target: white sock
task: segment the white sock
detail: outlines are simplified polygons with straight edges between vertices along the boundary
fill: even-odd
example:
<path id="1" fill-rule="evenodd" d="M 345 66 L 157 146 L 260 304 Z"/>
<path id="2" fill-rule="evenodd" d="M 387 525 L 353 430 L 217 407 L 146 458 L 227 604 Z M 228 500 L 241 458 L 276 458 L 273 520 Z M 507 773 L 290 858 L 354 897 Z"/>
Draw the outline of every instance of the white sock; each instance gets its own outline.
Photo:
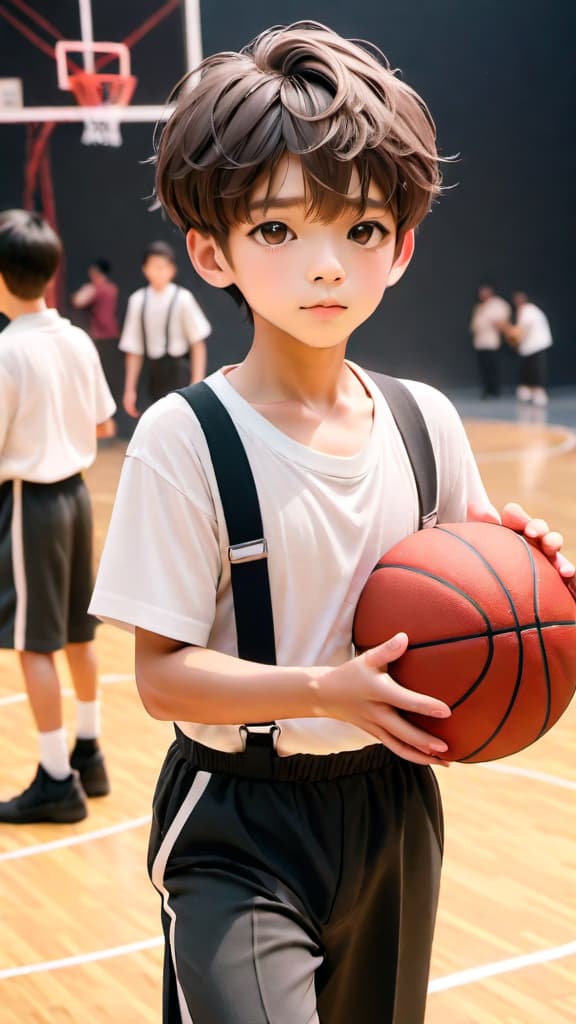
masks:
<path id="1" fill-rule="evenodd" d="M 77 718 L 77 725 L 76 734 L 78 739 L 95 739 L 99 737 L 100 733 L 100 699 L 94 701 L 88 702 L 77 700 L 76 704 Z"/>
<path id="2" fill-rule="evenodd" d="M 66 733 L 63 727 L 53 731 L 39 733 L 40 763 L 45 770 L 53 779 L 62 780 L 71 774 Z"/>

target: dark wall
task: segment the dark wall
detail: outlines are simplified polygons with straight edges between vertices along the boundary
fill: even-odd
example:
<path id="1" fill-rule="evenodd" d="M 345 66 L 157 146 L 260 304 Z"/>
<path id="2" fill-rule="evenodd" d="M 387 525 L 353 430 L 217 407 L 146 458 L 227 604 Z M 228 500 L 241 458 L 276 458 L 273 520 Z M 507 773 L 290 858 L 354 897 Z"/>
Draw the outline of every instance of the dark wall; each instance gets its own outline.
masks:
<path id="1" fill-rule="evenodd" d="M 350 356 L 371 366 L 449 386 L 474 383 L 476 372 L 467 327 L 476 284 L 490 278 L 504 295 L 520 287 L 548 312 L 555 336 L 551 370 L 553 383 L 576 383 L 572 240 L 575 211 L 574 65 L 573 42 L 576 26 L 576 4 L 553 0 L 544 7 L 535 0 L 403 0 L 339 2 L 335 0 L 283 0 L 279 3 L 203 0 L 204 52 L 236 48 L 270 24 L 308 17 L 323 21 L 343 34 L 373 40 L 427 101 L 436 120 L 442 154 L 461 154 L 458 162 L 445 168 L 445 183 L 451 187 L 419 231 L 416 258 L 406 278 L 386 295 L 380 311 L 351 339 Z M 211 366 L 240 357 L 250 337 L 230 300 L 197 281 L 186 263 L 183 246 L 159 212 L 148 212 L 153 171 L 143 162 L 151 153 L 151 125 L 123 125 L 124 146 L 119 151 L 81 147 L 79 125 L 60 125 L 53 136 L 52 147 L 59 226 L 66 243 L 68 289 L 82 281 L 86 262 L 93 256 L 106 255 L 113 261 L 124 296 L 139 284 L 139 257 L 145 243 L 156 236 L 174 239 L 181 254 L 181 281 L 192 286 L 214 325 Z M 136 102 L 157 102 L 184 70 L 180 18 L 172 16 L 133 51 L 142 69 Z M 52 101 L 40 79 L 41 58 L 11 29 L 0 24 L 9 57 L 1 73 L 25 75 L 26 103 Z M 21 126 L 0 126 L 2 155 L 1 205 L 20 205 L 25 132 Z M 121 39 L 135 22 L 119 4 L 98 0 L 99 31 Z M 62 24 L 61 3 L 43 4 L 43 14 Z M 140 18 L 158 5 L 148 0 L 138 4 Z M 508 380 L 513 378 L 514 358 L 506 353 Z"/>

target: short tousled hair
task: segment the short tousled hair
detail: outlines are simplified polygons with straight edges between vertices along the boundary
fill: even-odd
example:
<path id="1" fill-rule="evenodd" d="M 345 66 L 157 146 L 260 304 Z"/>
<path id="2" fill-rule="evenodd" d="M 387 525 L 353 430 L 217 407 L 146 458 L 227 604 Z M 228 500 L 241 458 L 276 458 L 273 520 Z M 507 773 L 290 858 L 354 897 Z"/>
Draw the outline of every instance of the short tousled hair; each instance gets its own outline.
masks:
<path id="1" fill-rule="evenodd" d="M 162 256 L 176 266 L 176 257 L 174 249 L 166 242 L 160 240 L 158 241 L 154 241 L 148 244 L 144 251 L 142 259 L 142 266 L 146 263 L 149 257 L 154 256 Z"/>
<path id="2" fill-rule="evenodd" d="M 44 294 L 47 285 L 57 269 L 62 254 L 62 243 L 57 234 L 39 214 L 19 209 L 11 209 L 0 212 L 0 272 L 10 293 L 17 298 L 28 300 L 39 298 Z"/>
<path id="3" fill-rule="evenodd" d="M 268 196 L 272 189 L 275 169 L 288 154 L 299 157 L 303 169 L 308 214 L 326 222 L 343 211 L 354 169 L 360 178 L 359 216 L 363 216 L 371 180 L 380 187 L 395 217 L 399 239 L 425 217 L 441 187 L 434 121 L 424 101 L 392 71 L 384 55 L 369 43 L 346 40 L 321 24 L 307 21 L 268 29 L 240 51 L 219 53 L 201 62 L 198 80 L 186 75 L 171 94 L 177 106 L 158 137 L 156 147 L 156 193 L 169 217 L 184 233 L 192 228 L 224 240 L 231 226 L 249 220 L 250 195 L 257 181 L 268 176 Z"/>
<path id="4" fill-rule="evenodd" d="M 112 269 L 110 261 L 104 258 L 100 258 L 91 261 L 89 267 L 99 270 L 102 274 L 106 275 L 110 275 Z"/>

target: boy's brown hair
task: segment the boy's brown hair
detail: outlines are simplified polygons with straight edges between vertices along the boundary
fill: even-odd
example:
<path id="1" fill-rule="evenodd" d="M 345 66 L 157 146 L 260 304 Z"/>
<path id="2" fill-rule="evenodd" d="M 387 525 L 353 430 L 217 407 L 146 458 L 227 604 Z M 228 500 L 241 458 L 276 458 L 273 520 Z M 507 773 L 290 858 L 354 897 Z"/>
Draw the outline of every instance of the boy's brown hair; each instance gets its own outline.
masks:
<path id="1" fill-rule="evenodd" d="M 303 169 L 309 214 L 326 221 L 341 214 L 354 168 L 360 177 L 361 195 L 358 212 L 362 217 L 371 179 L 383 190 L 397 221 L 398 241 L 424 218 L 441 187 L 434 124 L 424 101 L 391 70 L 385 57 L 371 44 L 347 41 L 326 27 L 313 22 L 300 22 L 267 30 L 240 51 L 218 53 L 201 62 L 197 83 L 188 75 L 175 88 L 176 109 L 162 131 L 157 149 L 156 193 L 171 219 L 185 232 L 193 228 L 223 241 L 232 225 L 250 220 L 248 209 L 253 186 L 266 175 L 270 193 L 275 170 L 288 153 L 299 157 Z"/>

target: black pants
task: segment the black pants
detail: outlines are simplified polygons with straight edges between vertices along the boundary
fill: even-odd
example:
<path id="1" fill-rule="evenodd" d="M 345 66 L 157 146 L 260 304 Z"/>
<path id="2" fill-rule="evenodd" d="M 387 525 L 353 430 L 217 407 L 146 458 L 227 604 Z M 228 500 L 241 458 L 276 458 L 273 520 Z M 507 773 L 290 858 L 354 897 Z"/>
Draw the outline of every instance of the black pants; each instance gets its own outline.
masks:
<path id="1" fill-rule="evenodd" d="M 501 394 L 500 373 L 500 351 L 497 349 L 493 350 L 489 349 L 477 349 L 478 366 L 483 397 L 497 397 Z"/>
<path id="2" fill-rule="evenodd" d="M 542 350 L 527 356 L 520 356 L 519 379 L 519 385 L 533 388 L 545 388 L 547 381 L 547 350 Z"/>
<path id="3" fill-rule="evenodd" d="M 148 386 L 150 401 L 155 402 L 170 392 L 187 386 L 190 382 L 190 360 L 188 356 L 176 357 L 166 355 L 156 359 L 148 359 Z"/>
<path id="4" fill-rule="evenodd" d="M 397 758 L 380 745 L 350 754 L 277 758 L 269 771 L 250 778 L 249 754 L 203 756 L 204 749 L 181 736 L 169 751 L 156 789 L 149 855 L 149 873 L 163 900 L 162 917 L 166 937 L 163 1024 L 417 1024 L 423 1023 L 432 938 L 438 893 L 442 840 L 442 814 L 437 784 L 432 771 Z M 219 770 L 202 769 L 202 762 Z"/>

